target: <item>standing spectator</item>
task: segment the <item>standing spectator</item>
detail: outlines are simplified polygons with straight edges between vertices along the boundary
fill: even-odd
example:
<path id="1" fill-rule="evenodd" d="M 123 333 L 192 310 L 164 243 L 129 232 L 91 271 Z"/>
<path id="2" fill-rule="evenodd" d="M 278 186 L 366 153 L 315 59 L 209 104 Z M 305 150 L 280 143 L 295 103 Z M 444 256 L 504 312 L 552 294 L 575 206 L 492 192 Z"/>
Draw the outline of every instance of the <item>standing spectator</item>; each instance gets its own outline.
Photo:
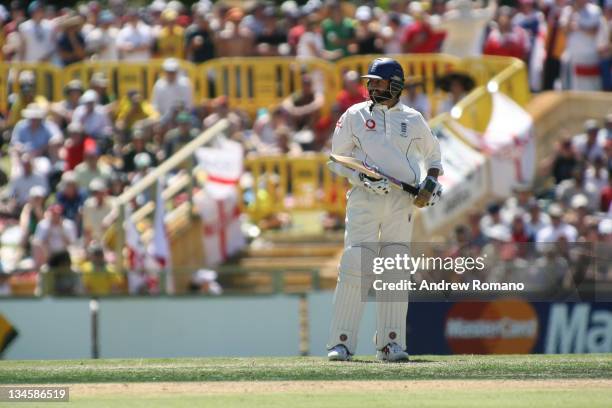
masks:
<path id="1" fill-rule="evenodd" d="M 592 163 L 598 157 L 604 157 L 603 146 L 598 139 L 599 127 L 597 120 L 589 119 L 584 122 L 584 126 L 585 134 L 576 135 L 572 140 L 573 145 L 579 160 L 585 160 Z"/>
<path id="2" fill-rule="evenodd" d="M 403 44 L 403 53 L 434 53 L 439 52 L 440 46 L 446 35 L 443 31 L 438 31 L 431 26 L 430 19 L 423 9 L 421 2 L 412 2 L 410 5 L 410 13 L 415 21 L 407 27 L 404 33 Z"/>
<path id="3" fill-rule="evenodd" d="M 98 144 L 100 149 L 104 152 L 108 150 L 110 141 L 109 138 L 112 132 L 112 125 L 105 108 L 98 103 L 99 99 L 97 92 L 90 89 L 84 93 L 80 99 L 81 105 L 75 109 L 73 116 L 73 121 L 81 125 L 86 136 L 92 137 Z"/>
<path id="4" fill-rule="evenodd" d="M 338 94 L 336 98 L 336 103 L 335 110 L 338 112 L 344 112 L 351 106 L 357 103 L 362 102 L 367 100 L 367 90 L 361 82 L 358 72 L 354 71 L 348 71 L 344 76 L 344 85 L 342 90 Z"/>
<path id="5" fill-rule="evenodd" d="M 566 5 L 568 0 L 554 0 L 549 9 L 547 17 L 547 32 L 545 45 L 546 57 L 544 65 L 544 69 L 543 90 L 553 90 L 556 82 L 559 78 L 561 73 L 561 59 L 565 48 L 566 40 L 565 33 L 560 24 L 560 18 L 562 11 Z"/>
<path id="6" fill-rule="evenodd" d="M 49 207 L 45 214 L 44 219 L 39 222 L 35 231 L 32 246 L 34 257 L 36 264 L 39 268 L 46 263 L 49 268 L 46 278 L 48 285 L 44 291 L 46 293 L 50 291 L 56 294 L 66 295 L 75 293 L 77 283 L 74 276 L 70 271 L 71 260 L 69 252 L 69 247 L 74 244 L 77 238 L 76 227 L 73 222 L 67 219 L 62 216 L 62 207 L 58 204 L 54 204 Z"/>
<path id="7" fill-rule="evenodd" d="M 574 4 L 565 7 L 560 18 L 561 26 L 565 30 L 567 38 L 566 48 L 563 59 L 567 65 L 569 81 L 566 87 L 574 90 L 597 91 L 602 89 L 599 61 L 599 49 L 609 40 L 607 26 L 602 14 L 600 7 L 586 0 L 575 0 Z"/>
<path id="8" fill-rule="evenodd" d="M 98 20 L 98 26 L 92 29 L 85 38 L 87 52 L 91 55 L 91 59 L 96 61 L 107 62 L 117 61 L 119 58 L 119 52 L 117 42 L 119 29 L 114 25 L 116 18 L 110 10 L 105 10 L 100 13 Z"/>
<path id="9" fill-rule="evenodd" d="M 322 22 L 324 46 L 327 51 L 342 50 L 342 56 L 349 56 L 349 51 L 348 47 L 355 37 L 355 30 L 352 20 L 343 16 L 341 4 L 339 1 L 334 1 L 328 6 L 329 10 L 329 17 Z"/>
<path id="10" fill-rule="evenodd" d="M 63 17 L 59 26 L 63 30 L 58 39 L 57 48 L 63 67 L 83 60 L 86 58 L 86 52 L 85 39 L 81 31 L 83 21 L 82 17 L 75 15 Z"/>
<path id="11" fill-rule="evenodd" d="M 164 72 L 164 76 L 158 79 L 153 87 L 152 96 L 152 103 L 154 107 L 162 116 L 167 114 L 176 103 L 182 103 L 185 109 L 190 110 L 192 106 L 193 96 L 193 90 L 192 85 L 188 77 L 179 74 L 179 64 L 177 60 L 173 58 L 169 58 L 164 61 L 162 67 Z"/>
<path id="12" fill-rule="evenodd" d="M 496 26 L 492 28 L 487 37 L 484 47 L 484 54 L 489 55 L 495 55 L 513 57 L 526 61 L 528 56 L 529 46 L 529 38 L 527 32 L 520 26 L 514 23 L 512 17 L 512 9 L 507 6 L 501 6 L 498 11 L 496 21 Z"/>
<path id="13" fill-rule="evenodd" d="M 578 163 L 578 159 L 571 140 L 569 139 L 562 139 L 559 144 L 554 158 L 552 164 L 552 174 L 557 185 L 564 180 L 571 178 L 575 167 Z"/>
<path id="14" fill-rule="evenodd" d="M 117 35 L 117 46 L 119 53 L 121 59 L 127 61 L 135 61 L 139 62 L 148 61 L 151 57 L 151 51 L 153 38 L 150 26 L 140 21 L 138 14 L 135 10 L 129 10 L 126 16 L 126 23 Z"/>
<path id="15" fill-rule="evenodd" d="M 156 43 L 157 55 L 161 58 L 184 58 L 185 43 L 184 45 L 185 38 L 184 29 L 180 26 L 177 23 L 178 14 L 176 10 L 167 7 L 161 14 L 161 20 L 163 25 L 156 37 Z"/>
<path id="16" fill-rule="evenodd" d="M 205 15 L 201 12 L 195 12 L 194 24 L 188 27 L 185 33 L 185 38 L 186 58 L 190 61 L 196 63 L 201 63 L 209 60 L 215 57 L 214 35 L 209 26 L 209 23 Z"/>
<path id="17" fill-rule="evenodd" d="M 406 105 L 416 110 L 427 120 L 431 117 L 431 110 L 429 100 L 426 93 L 425 94 L 424 83 L 420 77 L 408 77 L 404 87 L 405 90 L 399 100 Z"/>
<path id="18" fill-rule="evenodd" d="M 87 247 L 92 241 L 101 242 L 106 229 L 108 226 L 104 219 L 110 214 L 113 206 L 107 194 L 107 187 L 105 179 L 95 178 L 89 183 L 89 193 L 90 197 L 85 201 L 82 211 L 83 229 L 83 241 Z"/>
<path id="19" fill-rule="evenodd" d="M 32 63 L 43 62 L 49 62 L 56 50 L 55 29 L 54 24 L 49 20 L 44 18 L 44 8 L 42 3 L 36 0 L 31 3 L 28 7 L 28 11 L 30 19 L 20 24 L 18 30 L 21 36 L 21 55 L 19 60 Z"/>
<path id="20" fill-rule="evenodd" d="M 495 15 L 497 4 L 497 0 L 489 0 L 487 8 L 473 8 L 473 2 L 470 0 L 454 0 L 454 8 L 445 13 L 439 24 L 434 25 L 436 30 L 442 30 L 446 32 L 446 36 L 442 44 L 442 53 L 453 55 L 462 58 L 480 56 L 486 27 Z"/>

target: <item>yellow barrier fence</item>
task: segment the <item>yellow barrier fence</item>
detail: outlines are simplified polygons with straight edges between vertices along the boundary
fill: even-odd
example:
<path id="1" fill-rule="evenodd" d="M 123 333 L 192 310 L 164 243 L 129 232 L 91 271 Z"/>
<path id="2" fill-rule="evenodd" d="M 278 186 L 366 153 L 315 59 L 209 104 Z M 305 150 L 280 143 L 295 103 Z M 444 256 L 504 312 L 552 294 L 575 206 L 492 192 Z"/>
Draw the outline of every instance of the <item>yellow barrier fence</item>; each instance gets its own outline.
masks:
<path id="1" fill-rule="evenodd" d="M 36 80 L 36 91 L 37 95 L 42 95 L 50 101 L 60 100 L 62 96 L 63 81 L 61 79 L 61 70 L 55 66 L 47 63 L 39 64 L 13 63 L 0 63 L 0 112 L 7 112 L 8 108 L 8 98 L 11 93 L 18 93 L 19 89 L 18 79 L 19 75 L 22 71 L 29 70 L 33 72 Z"/>
<path id="2" fill-rule="evenodd" d="M 260 156 L 249 158 L 245 161 L 245 171 L 250 173 L 253 178 L 253 186 L 254 200 L 245 209 L 244 204 L 242 210 L 248 212 L 252 219 L 258 220 L 273 214 L 289 210 L 323 210 L 333 213 L 343 213 L 346 201 L 345 194 L 348 186 L 346 179 L 337 177 L 327 169 L 328 155 L 319 153 L 309 153 L 297 157 L 279 156 Z"/>

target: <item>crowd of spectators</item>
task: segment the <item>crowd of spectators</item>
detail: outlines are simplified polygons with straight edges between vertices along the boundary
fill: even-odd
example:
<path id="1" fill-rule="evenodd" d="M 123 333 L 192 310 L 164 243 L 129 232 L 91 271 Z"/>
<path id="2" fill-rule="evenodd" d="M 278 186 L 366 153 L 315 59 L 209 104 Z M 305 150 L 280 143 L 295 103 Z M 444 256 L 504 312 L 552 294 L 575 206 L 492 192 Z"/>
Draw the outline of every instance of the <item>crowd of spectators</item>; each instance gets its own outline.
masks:
<path id="1" fill-rule="evenodd" d="M 254 117 L 229 106 L 228 98 L 222 95 L 209 100 L 195 100 L 193 83 L 180 69 L 181 59 L 199 63 L 218 57 L 287 55 L 299 58 L 316 57 L 332 61 L 349 55 L 442 52 L 460 57 L 475 57 L 484 54 L 516 56 L 528 63 L 532 89 L 568 88 L 593 90 L 610 88 L 610 29 L 612 9 L 610 0 L 599 6 L 582 0 L 541 1 L 522 0 L 513 6 L 500 6 L 492 0 L 486 6 L 467 0 L 421 2 L 392 0 L 384 10 L 371 3 L 357 4 L 311 0 L 301 6 L 290 0 L 277 6 L 260 0 L 238 7 L 201 0 L 189 8 L 178 1 L 157 0 L 142 8 L 131 8 L 127 1 L 111 0 L 104 6 L 94 0 L 73 9 L 47 5 L 37 0 L 28 4 L 12 1 L 8 10 L 0 5 L 0 57 L 7 62 L 49 63 L 64 67 L 82 61 L 148 61 L 153 58 L 163 58 L 162 73 L 153 85 L 149 101 L 136 88 L 117 98 L 104 71 L 91 73 L 86 84 L 75 78 L 65 85 L 61 101 L 49 101 L 37 92 L 39 79 L 33 71 L 23 70 L 11 79 L 18 85 L 9 98 L 9 108 L 1 120 L 3 151 L 11 160 L 0 207 L 3 228 L 12 223 L 20 227 L 14 269 L 56 270 L 50 290 L 59 293 L 143 293 L 153 286 L 150 281 L 140 279 L 136 285 L 114 271 L 104 244 L 104 233 L 112 220 L 113 202 L 124 190 L 203 131 L 224 117 L 230 123 L 230 137 L 242 143 L 246 153 L 279 153 L 291 155 L 328 149 L 336 118 L 351 105 L 367 99 L 367 92 L 356 71 L 348 71 L 330 113 L 323 110 L 325 99 L 321 78 L 314 72 L 300 74 L 301 87 L 276 106 L 260 108 Z M 558 205 L 573 217 L 570 224 L 561 223 L 563 231 L 577 230 L 566 238 L 579 239 L 594 231 L 591 224 L 597 220 L 597 233 L 608 238 L 610 225 L 593 217 L 596 207 L 574 215 L 586 196 L 590 207 L 597 200 L 610 200 L 610 185 L 602 181 L 612 159 L 609 136 L 598 138 L 599 151 L 587 135 L 585 141 L 562 143 L 553 173 L 559 187 L 555 204 L 542 208 L 542 203 L 523 193 L 505 203 L 492 205 L 480 228 L 480 215 L 474 215 L 472 225 L 456 235 L 476 241 L 490 239 L 487 228 L 515 237 L 522 218 L 530 240 L 537 241 L 542 231 L 533 229 L 528 215 L 540 211 L 547 235 L 556 236 L 558 227 L 547 225 Z M 402 101 L 420 111 L 426 118 L 449 110 L 475 86 L 471 77 L 455 72 L 437 82 L 448 98 L 434 107 L 423 90 L 425 78 L 408 77 Z M 591 183 L 596 177 L 598 192 L 585 188 L 582 195 L 574 194 L 581 179 Z M 510 207 L 526 211 L 520 218 L 513 213 L 501 223 L 494 221 Z M 152 197 L 139 195 L 136 206 Z M 0 270 L 0 290 L 7 284 Z"/>
<path id="2" fill-rule="evenodd" d="M 450 253 L 458 255 L 489 253 L 489 262 L 496 265 L 497 275 L 488 272 L 486 279 L 497 281 L 522 281 L 537 289 L 538 285 L 571 289 L 577 284 L 587 281 L 612 281 L 612 263 L 609 258 L 612 247 L 612 142 L 612 113 L 601 120 L 591 119 L 584 122 L 584 133 L 560 139 L 555 154 L 547 164 L 550 187 L 535 190 L 529 185 L 520 185 L 516 187 L 512 196 L 503 202 L 491 202 L 484 213 L 476 212 L 470 214 L 468 224 L 455 227 L 454 243 Z"/>

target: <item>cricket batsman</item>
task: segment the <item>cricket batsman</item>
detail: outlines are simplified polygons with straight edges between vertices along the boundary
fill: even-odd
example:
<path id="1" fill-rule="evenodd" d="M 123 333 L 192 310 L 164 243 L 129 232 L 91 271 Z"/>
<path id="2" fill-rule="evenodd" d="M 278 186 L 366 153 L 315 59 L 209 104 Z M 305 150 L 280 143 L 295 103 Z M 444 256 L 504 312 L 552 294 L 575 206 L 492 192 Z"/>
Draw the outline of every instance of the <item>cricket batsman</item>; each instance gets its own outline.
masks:
<path id="1" fill-rule="evenodd" d="M 380 253 L 375 255 L 384 257 L 386 249 L 395 254 L 402 251 L 407 254 L 412 231 L 412 214 L 415 201 L 421 206 L 432 205 L 439 199 L 441 189 L 437 177 L 443 173 L 439 143 L 420 113 L 398 101 L 404 85 L 404 74 L 401 65 L 392 58 L 376 58 L 369 66 L 368 74 L 361 77 L 366 79 L 370 100 L 351 106 L 339 119 L 332 139 L 332 154 L 352 157 L 377 168 L 380 172 L 420 189 L 416 196 L 400 190 L 390 188 L 389 179 L 385 177 L 373 178 L 336 162 L 328 162 L 330 169 L 336 174 L 347 178 L 353 186 L 347 195 L 346 224 L 344 251 L 340 261 L 337 285 L 334 296 L 332 320 L 327 347 L 329 360 L 349 361 L 356 350 L 358 331 L 365 303 L 361 300 L 361 252 L 373 249 L 359 246 L 364 243 L 381 243 Z M 407 294 L 404 301 L 377 301 L 377 327 L 375 341 L 378 359 L 388 361 L 408 360 L 406 341 L 406 322 L 408 299 Z M 426 176 L 421 176 L 420 165 L 427 170 Z M 428 192 L 423 187 L 427 182 Z"/>

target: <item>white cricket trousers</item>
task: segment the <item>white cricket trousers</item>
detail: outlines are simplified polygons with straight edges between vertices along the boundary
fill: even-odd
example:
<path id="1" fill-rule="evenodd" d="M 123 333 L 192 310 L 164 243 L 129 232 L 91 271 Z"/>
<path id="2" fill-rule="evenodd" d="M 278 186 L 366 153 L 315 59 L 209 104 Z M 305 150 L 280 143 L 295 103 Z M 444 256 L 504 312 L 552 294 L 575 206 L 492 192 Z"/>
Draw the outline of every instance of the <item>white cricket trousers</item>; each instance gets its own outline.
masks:
<path id="1" fill-rule="evenodd" d="M 371 248 L 359 246 L 365 243 L 382 243 L 378 254 L 363 253 L 364 256 L 393 256 L 398 253 L 409 253 L 408 243 L 411 239 L 413 223 L 412 218 L 414 196 L 392 188 L 388 195 L 379 195 L 368 192 L 365 188 L 358 186 L 349 190 L 346 212 L 346 225 L 344 250 L 339 266 L 338 279 L 333 301 L 332 319 L 327 347 L 329 349 L 341 344 L 345 346 L 351 354 L 355 353 L 360 322 L 363 312 L 366 298 L 362 296 L 362 284 L 369 284 L 362 280 L 361 260 L 363 251 L 373 252 Z M 377 323 L 375 341 L 378 351 L 391 342 L 395 342 L 406 349 L 406 319 L 408 304 L 408 295 L 405 291 L 405 301 L 376 301 Z"/>

